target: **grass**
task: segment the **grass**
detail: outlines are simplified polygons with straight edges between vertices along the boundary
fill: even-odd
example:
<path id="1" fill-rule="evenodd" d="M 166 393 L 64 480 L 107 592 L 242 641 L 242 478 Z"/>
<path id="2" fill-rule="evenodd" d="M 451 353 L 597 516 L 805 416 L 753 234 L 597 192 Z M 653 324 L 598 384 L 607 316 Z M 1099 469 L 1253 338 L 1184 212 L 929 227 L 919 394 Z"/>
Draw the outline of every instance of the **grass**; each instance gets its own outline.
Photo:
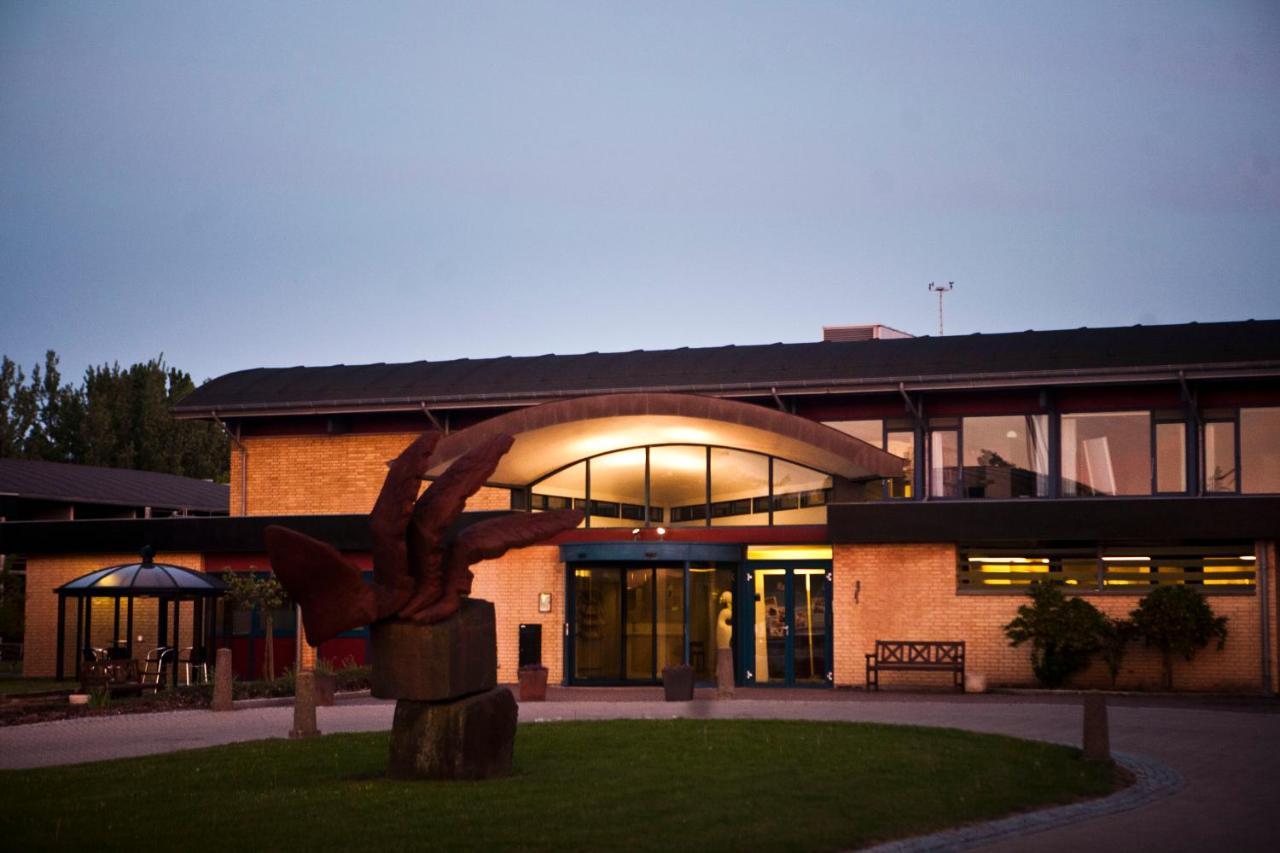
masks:
<path id="1" fill-rule="evenodd" d="M 10 677 L 0 677 L 0 695 L 14 695 L 61 690 L 70 690 L 78 687 L 78 682 L 71 680 L 58 681 L 52 678 L 38 678 Z"/>
<path id="2" fill-rule="evenodd" d="M 507 779 L 467 783 L 402 782 L 385 779 L 388 733 L 326 736 L 302 741 L 261 741 L 166 755 L 56 768 L 0 772 L 6 803 L 0 814 L 0 836 L 6 849 L 136 849 L 140 842 L 192 850 L 601 850 L 827 850 L 847 848 L 1106 793 L 1114 787 L 1113 770 L 1080 760 L 1078 749 L 951 730 L 841 723 L 682 720 L 588 722 L 521 725 L 517 738 L 515 775 Z"/>

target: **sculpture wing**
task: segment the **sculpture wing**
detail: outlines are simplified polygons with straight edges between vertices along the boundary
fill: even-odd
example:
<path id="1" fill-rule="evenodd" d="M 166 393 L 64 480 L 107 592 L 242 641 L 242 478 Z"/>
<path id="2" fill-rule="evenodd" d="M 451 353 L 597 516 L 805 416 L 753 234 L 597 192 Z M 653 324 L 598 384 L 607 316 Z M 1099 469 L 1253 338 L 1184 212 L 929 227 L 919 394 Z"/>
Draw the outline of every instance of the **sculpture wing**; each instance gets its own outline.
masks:
<path id="1" fill-rule="evenodd" d="M 288 528 L 273 525 L 266 528 L 264 535 L 273 570 L 288 593 L 301 608 L 307 640 L 314 647 L 344 631 L 359 627 L 375 620 L 378 607 L 374 591 L 362 580 L 360 570 L 331 546 Z"/>
<path id="2" fill-rule="evenodd" d="M 460 608 L 462 596 L 470 593 L 473 575 L 469 568 L 474 563 L 499 557 L 509 550 L 536 543 L 577 526 L 584 514 L 578 510 L 562 510 L 539 513 L 519 513 L 478 522 L 459 533 L 448 553 L 445 563 L 442 594 L 437 600 L 428 603 L 409 617 L 421 622 L 432 623 L 445 619 Z"/>
<path id="3" fill-rule="evenodd" d="M 375 581 L 388 595 L 387 601 L 378 603 L 389 608 L 379 616 L 391 615 L 410 594 L 413 586 L 410 575 L 406 534 L 413 512 L 414 502 L 421 487 L 421 479 L 429 467 L 429 458 L 441 434 L 436 431 L 427 431 L 417 438 L 391 463 L 382 488 L 370 514 L 370 524 Z"/>
<path id="4" fill-rule="evenodd" d="M 415 504 L 408 532 L 408 567 L 414 583 L 413 594 L 400 606 L 398 615 L 405 616 L 435 602 L 444 593 L 445 581 L 442 565 L 444 555 L 443 536 L 463 512 L 467 499 L 484 485 L 514 440 L 511 436 L 500 433 L 456 460 L 430 485 Z"/>

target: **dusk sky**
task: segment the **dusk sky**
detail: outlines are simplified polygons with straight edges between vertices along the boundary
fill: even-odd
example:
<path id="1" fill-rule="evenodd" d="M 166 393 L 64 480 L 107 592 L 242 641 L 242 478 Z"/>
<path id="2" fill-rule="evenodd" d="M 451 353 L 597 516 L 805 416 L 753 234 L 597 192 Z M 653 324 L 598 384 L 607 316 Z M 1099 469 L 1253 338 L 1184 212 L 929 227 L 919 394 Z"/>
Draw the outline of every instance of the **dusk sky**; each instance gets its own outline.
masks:
<path id="1" fill-rule="evenodd" d="M 90 364 L 164 357 L 201 380 L 240 368 L 818 340 L 823 324 L 882 322 L 916 334 L 937 334 L 937 302 L 926 283 L 956 281 L 946 303 L 947 333 L 1280 317 L 1280 4 L 1275 2 L 745 3 L 57 3 L 0 1 L 0 351 L 28 368 L 53 347 L 72 381 Z"/>

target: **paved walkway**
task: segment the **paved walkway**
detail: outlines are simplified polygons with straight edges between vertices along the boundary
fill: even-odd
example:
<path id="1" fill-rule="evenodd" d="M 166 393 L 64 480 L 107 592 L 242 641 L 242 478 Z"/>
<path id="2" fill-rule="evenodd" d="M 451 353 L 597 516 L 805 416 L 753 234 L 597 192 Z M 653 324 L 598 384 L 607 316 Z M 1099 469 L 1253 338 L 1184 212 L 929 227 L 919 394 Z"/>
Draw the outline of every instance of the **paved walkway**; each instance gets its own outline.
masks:
<path id="1" fill-rule="evenodd" d="M 1081 821 L 1026 835 L 983 839 L 994 850 L 1104 851 L 1141 849 L 1251 851 L 1280 851 L 1280 716 L 1269 705 L 1226 710 L 1182 702 L 1119 702 L 1110 707 L 1112 747 L 1158 775 L 1170 769 L 1181 784 L 1165 785 L 1160 796 L 1140 798 L 1125 811 L 1099 816 L 1087 811 Z M 732 702 L 698 699 L 690 703 L 665 703 L 642 691 L 619 692 L 607 703 L 599 692 L 565 690 L 552 692 L 553 701 L 521 705 L 521 722 L 624 718 L 765 718 L 879 722 L 951 727 L 1080 745 L 1081 710 L 1076 702 L 1059 698 L 838 693 L 780 695 L 742 690 Z M 0 768 L 20 768 L 81 762 L 283 736 L 291 726 L 291 707 L 255 707 L 222 714 L 195 711 L 103 717 L 0 728 Z M 344 700 L 334 707 L 318 709 L 319 727 L 325 732 L 388 730 L 394 704 L 365 698 Z M 1036 829 L 1035 821 L 1025 821 L 1021 834 Z"/>

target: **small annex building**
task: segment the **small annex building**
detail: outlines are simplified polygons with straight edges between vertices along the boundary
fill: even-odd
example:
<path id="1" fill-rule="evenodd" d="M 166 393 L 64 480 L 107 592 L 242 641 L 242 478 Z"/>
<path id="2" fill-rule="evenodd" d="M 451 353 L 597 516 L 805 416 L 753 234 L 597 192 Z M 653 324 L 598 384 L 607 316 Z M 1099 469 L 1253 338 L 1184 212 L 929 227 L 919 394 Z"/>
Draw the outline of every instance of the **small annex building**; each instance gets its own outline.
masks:
<path id="1" fill-rule="evenodd" d="M 1011 649 L 1002 632 L 1034 580 L 1051 580 L 1118 617 L 1159 584 L 1191 584 L 1230 622 L 1226 646 L 1177 665 L 1175 684 L 1191 690 L 1275 691 L 1277 673 L 1276 541 L 1280 536 L 1280 320 L 912 338 L 837 328 L 811 343 L 239 371 L 208 382 L 174 408 L 178 417 L 216 419 L 231 435 L 230 517 L 7 523 L 0 527 L 0 549 L 25 555 L 28 575 L 27 631 L 56 631 L 56 587 L 92 567 L 120 562 L 151 544 L 166 562 L 205 572 L 269 570 L 261 530 L 278 522 L 329 542 L 369 568 L 366 519 L 390 460 L 424 429 L 442 430 L 434 471 L 496 431 L 511 433 L 516 443 L 469 510 L 530 512 L 574 506 L 587 514 L 580 529 L 476 567 L 474 594 L 495 601 L 499 628 L 499 678 L 511 682 L 523 655 L 540 657 L 554 682 L 584 685 L 654 684 L 667 664 L 688 662 L 702 681 L 713 679 L 717 646 L 729 644 L 739 685 L 862 686 L 876 640 L 964 641 L 968 669 L 999 685 L 1033 684 L 1026 648 Z M 256 615 L 222 613 L 217 643 L 230 645 L 241 676 L 256 673 L 264 639 Z M 1133 648 L 1117 681 L 1120 688 L 1157 688 L 1161 663 L 1154 651 Z M 366 659 L 367 636 L 356 631 L 325 644 L 323 657 Z M 276 661 L 288 664 L 294 653 L 292 613 L 277 615 Z M 947 674 L 893 674 L 884 685 L 950 685 Z M 56 646 L 27 655 L 31 674 L 52 674 Z M 1111 680 L 1100 664 L 1076 678 L 1080 686 L 1105 686 Z"/>

